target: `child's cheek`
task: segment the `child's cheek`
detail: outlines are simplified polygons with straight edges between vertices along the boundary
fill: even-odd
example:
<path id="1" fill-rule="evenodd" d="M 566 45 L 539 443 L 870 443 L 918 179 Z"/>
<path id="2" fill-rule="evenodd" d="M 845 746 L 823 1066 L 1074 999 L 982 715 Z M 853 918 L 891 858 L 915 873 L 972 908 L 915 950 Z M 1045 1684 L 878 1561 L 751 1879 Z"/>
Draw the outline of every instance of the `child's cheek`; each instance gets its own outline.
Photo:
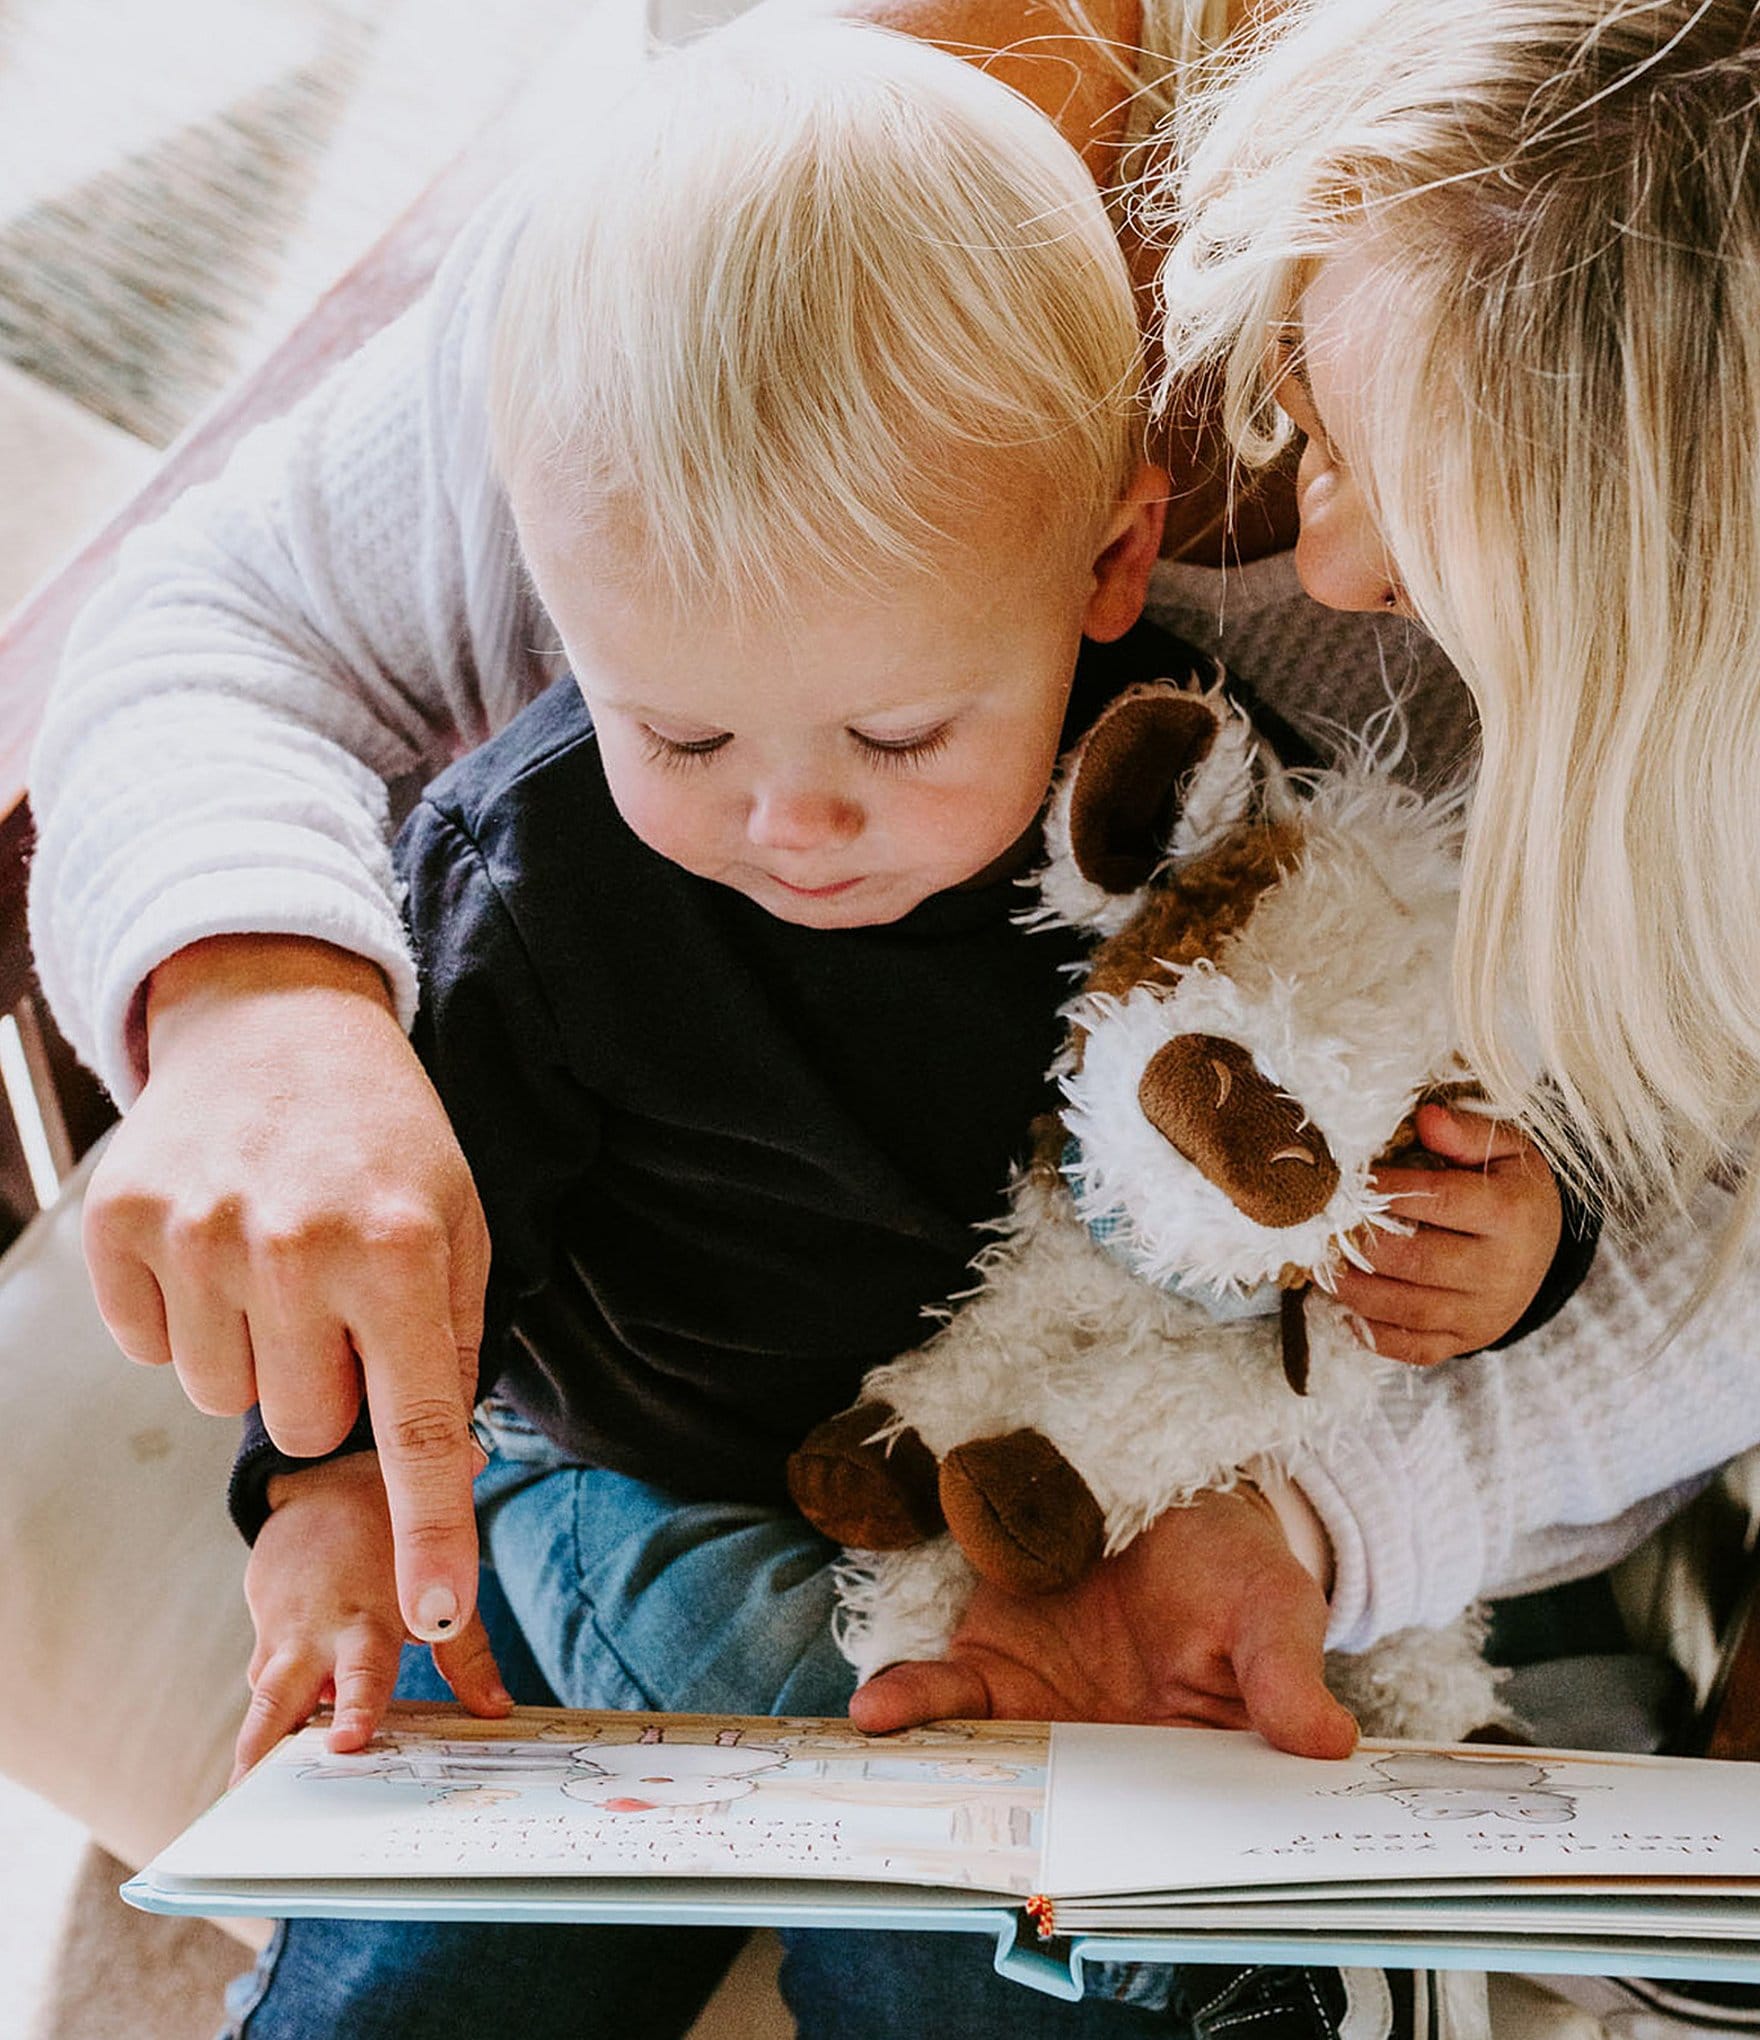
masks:
<path id="1" fill-rule="evenodd" d="M 617 809 L 632 832 L 655 853 L 692 870 L 698 869 L 705 850 L 703 825 L 711 804 L 703 794 L 693 798 L 681 781 L 685 774 L 633 753 L 633 747 L 602 746 L 607 783 Z"/>

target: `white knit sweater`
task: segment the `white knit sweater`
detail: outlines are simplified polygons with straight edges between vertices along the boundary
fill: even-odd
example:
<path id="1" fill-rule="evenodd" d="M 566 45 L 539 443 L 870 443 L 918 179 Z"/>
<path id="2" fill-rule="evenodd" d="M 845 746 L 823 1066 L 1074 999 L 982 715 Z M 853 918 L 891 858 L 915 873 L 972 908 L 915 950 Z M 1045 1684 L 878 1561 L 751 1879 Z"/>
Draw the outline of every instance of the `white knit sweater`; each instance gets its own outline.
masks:
<path id="1" fill-rule="evenodd" d="M 40 834 L 32 885 L 33 936 L 45 988 L 68 1035 L 124 1103 L 140 1086 L 139 990 L 157 962 L 199 937 L 246 930 L 311 934 L 373 958 L 390 976 L 407 1022 L 416 981 L 398 917 L 386 842 L 396 796 L 502 725 L 560 669 L 552 633 L 520 568 L 508 508 L 490 469 L 484 407 L 486 341 L 500 273 L 523 207 L 512 190 L 467 229 L 428 298 L 335 373 L 287 418 L 253 436 L 217 483 L 189 492 L 160 523 L 135 535 L 75 630 L 35 756 L 32 793 Z M 1760 1440 L 1760 1359 L 1742 1329 L 1760 1305 L 1760 1273 L 1657 1356 L 1651 1349 L 1689 1292 L 1706 1254 L 1705 1234 L 1682 1220 L 1625 1252 L 1605 1244 L 1587 1286 L 1553 1323 L 1515 1349 L 1400 1378 L 1373 1423 L 1297 1467 L 1338 1554 L 1330 1642 L 1349 1650 L 1408 1623 L 1446 1621 L 1474 1596 L 1591 1570 L 1622 1555 L 1724 1459 Z M 1315 733 L 1360 726 L 1385 698 L 1384 674 L 1412 687 L 1413 763 L 1421 771 L 1448 770 L 1470 740 L 1464 689 L 1405 627 L 1321 612 L 1300 595 L 1286 560 L 1229 579 L 1164 569 L 1153 611 L 1176 629 L 1214 644 L 1275 705 Z M 1710 1191 L 1698 1216 L 1708 1231 L 1722 1214 Z"/>

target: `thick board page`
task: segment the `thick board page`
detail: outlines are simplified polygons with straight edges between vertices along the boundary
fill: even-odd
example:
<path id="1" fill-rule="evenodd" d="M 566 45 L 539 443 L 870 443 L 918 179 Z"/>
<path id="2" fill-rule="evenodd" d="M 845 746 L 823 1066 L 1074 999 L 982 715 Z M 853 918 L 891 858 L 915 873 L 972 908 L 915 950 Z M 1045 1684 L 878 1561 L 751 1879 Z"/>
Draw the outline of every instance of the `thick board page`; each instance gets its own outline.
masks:
<path id="1" fill-rule="evenodd" d="M 167 1888 L 273 1880 L 600 1879 L 755 1878 L 880 1883 L 1023 1895 L 1038 1888 L 1048 1733 L 1034 1724 L 947 1723 L 873 1742 L 839 1722 L 517 1709 L 506 1721 L 476 1721 L 449 1708 L 400 1702 L 370 1746 L 354 1756 L 332 1755 L 321 1726 L 290 1737 L 154 1861 L 152 1878 Z"/>
<path id="2" fill-rule="evenodd" d="M 1278 1753 L 1247 1731 L 1056 1725 L 1045 1845 L 1046 1893 L 1059 1899 L 1112 1894 L 1205 1894 L 1263 1886 L 1336 1887 L 1389 1881 L 1587 1879 L 1624 1890 L 1690 1888 L 1704 1879 L 1738 1891 L 1760 1877 L 1760 1765 L 1475 1746 L 1469 1749 L 1368 1742 L 1341 1763 Z"/>

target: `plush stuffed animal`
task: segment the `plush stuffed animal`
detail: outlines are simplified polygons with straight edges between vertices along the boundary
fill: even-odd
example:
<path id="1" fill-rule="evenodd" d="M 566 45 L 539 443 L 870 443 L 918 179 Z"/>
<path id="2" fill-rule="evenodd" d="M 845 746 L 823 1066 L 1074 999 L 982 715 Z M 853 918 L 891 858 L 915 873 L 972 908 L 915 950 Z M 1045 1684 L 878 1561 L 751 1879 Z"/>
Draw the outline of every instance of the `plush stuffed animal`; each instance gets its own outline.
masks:
<path id="1" fill-rule="evenodd" d="M 814 1431 L 789 1463 L 790 1491 L 806 1518 L 852 1552 L 842 1580 L 842 1647 L 864 1677 L 886 1663 L 941 1654 L 978 1576 L 1028 1595 L 1064 1588 L 1174 1505 L 1270 1465 L 1364 1413 L 1394 1365 L 1372 1354 L 1326 1289 L 1341 1262 L 1358 1261 L 1366 1228 L 1393 1223 L 1370 1179 L 1377 1161 L 1411 1141 L 1415 1104 L 1460 1089 L 1450 966 L 1458 888 L 1458 801 L 1427 802 L 1369 762 L 1291 775 L 1271 757 L 1217 678 L 1213 684 L 1140 685 L 1117 697 L 1063 763 L 1050 802 L 1036 922 L 1081 927 L 1097 937 L 1057 1070 L 1065 1102 L 1014 1183 L 998 1240 L 974 1264 L 979 1283 L 924 1346 L 869 1373 L 860 1402 Z M 1338 1673 L 1334 1686 L 1380 1731 L 1454 1737 L 1499 1717 L 1471 1624 L 1436 1637 L 1412 1632 Z"/>

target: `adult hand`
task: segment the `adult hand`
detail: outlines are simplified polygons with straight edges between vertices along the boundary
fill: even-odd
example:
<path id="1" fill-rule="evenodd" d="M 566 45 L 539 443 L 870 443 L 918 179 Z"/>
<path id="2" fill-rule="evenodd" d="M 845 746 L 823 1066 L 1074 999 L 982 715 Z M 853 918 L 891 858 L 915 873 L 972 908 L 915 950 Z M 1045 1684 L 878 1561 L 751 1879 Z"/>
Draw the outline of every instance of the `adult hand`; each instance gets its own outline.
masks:
<path id="1" fill-rule="evenodd" d="M 440 1103 L 395 1018 L 381 973 L 363 960 L 303 938 L 217 938 L 185 949 L 155 971 L 148 995 L 149 1079 L 92 1177 L 85 1208 L 85 1246 L 99 1307 L 123 1351 L 142 1364 L 174 1364 L 190 1400 L 208 1413 L 238 1414 L 256 1402 L 273 1442 L 299 1457 L 331 1451 L 352 1427 L 364 1378 L 388 1495 L 401 1608 L 410 1632 L 427 1641 L 458 1635 L 475 1602 L 476 1561 L 470 1429 L 488 1261 L 487 1233 L 473 1183 Z"/>
<path id="2" fill-rule="evenodd" d="M 1328 1611 L 1319 1586 L 1295 1557 L 1264 1498 L 1245 1487 L 1169 1511 L 1118 1556 L 1104 1562 L 1072 1590 L 1027 1600 L 980 1582 L 943 1661 L 889 1666 L 859 1689 L 850 1704 L 852 1723 L 873 1734 L 944 1718 L 1060 1719 L 1256 1728 L 1273 1745 L 1299 1754 L 1341 1758 L 1356 1745 L 1356 1724 L 1322 1684 L 1322 1650 Z"/>

